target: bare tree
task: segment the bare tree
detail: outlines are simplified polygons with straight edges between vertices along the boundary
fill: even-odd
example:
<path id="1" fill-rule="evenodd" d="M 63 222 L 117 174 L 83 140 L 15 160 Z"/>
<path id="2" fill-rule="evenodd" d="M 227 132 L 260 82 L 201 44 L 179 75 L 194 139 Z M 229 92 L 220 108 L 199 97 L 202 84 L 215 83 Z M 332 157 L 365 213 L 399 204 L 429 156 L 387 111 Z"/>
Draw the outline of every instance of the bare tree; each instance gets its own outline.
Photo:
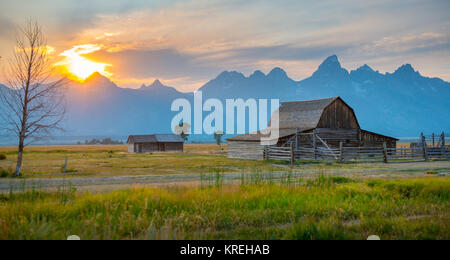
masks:
<path id="1" fill-rule="evenodd" d="M 47 47 L 47 43 L 41 28 L 36 22 L 29 20 L 27 24 L 19 29 L 16 39 L 13 58 L 10 62 L 9 67 L 8 81 L 9 89 L 0 92 L 0 98 L 3 103 L 3 109 L 5 110 L 2 114 L 6 130 L 18 138 L 18 152 L 15 176 L 20 176 L 22 164 L 24 148 L 28 145 L 45 137 L 50 135 L 53 130 L 62 130 L 61 126 L 61 122 L 65 113 L 64 96 L 64 92 L 63 88 L 65 84 L 65 79 L 55 80 L 53 72 L 53 67 L 48 58 Z"/>

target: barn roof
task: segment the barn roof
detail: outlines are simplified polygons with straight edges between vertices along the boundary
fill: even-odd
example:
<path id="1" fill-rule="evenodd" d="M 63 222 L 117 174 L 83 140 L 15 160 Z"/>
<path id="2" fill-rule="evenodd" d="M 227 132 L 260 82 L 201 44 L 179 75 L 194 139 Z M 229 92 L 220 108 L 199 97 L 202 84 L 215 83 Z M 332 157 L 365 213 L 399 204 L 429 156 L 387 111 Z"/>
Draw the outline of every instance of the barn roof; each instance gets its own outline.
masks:
<path id="1" fill-rule="evenodd" d="M 172 134 L 154 134 L 152 135 L 130 135 L 127 142 L 128 144 L 135 143 L 153 143 L 160 142 L 171 143 L 175 143 L 184 142 L 184 140 L 181 136 Z"/>
<path id="2" fill-rule="evenodd" d="M 369 131 L 361 129 L 362 132 L 370 134 L 375 135 L 386 138 L 391 139 L 397 141 L 401 140 L 400 139 L 393 137 L 384 135 Z"/>
<path id="3" fill-rule="evenodd" d="M 155 136 L 158 142 L 173 142 L 175 143 L 180 142 L 184 142 L 184 140 L 180 135 L 170 134 L 156 134 Z"/>
<path id="4" fill-rule="evenodd" d="M 230 141 L 260 141 L 262 137 L 268 137 L 270 136 L 266 134 L 262 134 L 259 130 L 258 132 L 251 133 L 243 135 L 232 137 L 225 140 Z M 292 135 L 296 133 L 296 129 L 279 129 L 279 138 L 281 138 Z M 310 130 L 312 130 L 311 129 L 304 129 L 299 129 L 299 132 L 304 132 Z"/>
<path id="5" fill-rule="evenodd" d="M 325 109 L 335 101 L 338 99 L 348 106 L 354 113 L 353 109 L 349 106 L 339 97 L 332 97 L 330 98 L 302 101 L 282 102 L 280 108 L 278 109 L 279 113 L 279 118 L 280 138 L 294 134 L 297 128 L 302 132 L 317 128 L 320 120 Z M 257 131 L 256 133 L 252 133 L 238 136 L 226 139 L 229 141 L 259 141 L 263 135 Z"/>
<path id="6" fill-rule="evenodd" d="M 282 102 L 279 111 L 279 126 L 281 129 L 286 128 L 290 129 L 301 128 L 305 128 L 312 129 L 317 127 L 324 111 L 327 107 L 335 101 L 339 99 L 351 109 L 340 97 L 334 97 L 330 98 L 304 101 Z"/>

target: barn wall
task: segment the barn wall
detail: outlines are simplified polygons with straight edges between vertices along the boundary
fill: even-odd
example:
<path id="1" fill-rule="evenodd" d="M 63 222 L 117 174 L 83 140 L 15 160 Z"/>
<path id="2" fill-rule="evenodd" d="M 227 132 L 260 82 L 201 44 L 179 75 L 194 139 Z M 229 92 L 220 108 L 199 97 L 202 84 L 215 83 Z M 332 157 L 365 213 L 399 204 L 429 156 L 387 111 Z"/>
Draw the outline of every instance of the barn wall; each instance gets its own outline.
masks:
<path id="1" fill-rule="evenodd" d="M 384 142 L 386 142 L 388 148 L 396 148 L 396 140 L 392 138 L 369 132 L 357 129 L 337 129 L 319 128 L 312 131 L 308 131 L 308 133 L 302 133 L 298 135 L 299 141 L 299 146 L 302 147 L 313 148 L 313 135 L 310 133 L 314 132 L 331 147 L 335 148 L 339 148 L 341 141 L 345 147 L 382 147 Z M 296 135 L 292 135 L 287 137 L 280 139 L 278 146 L 283 146 L 287 140 L 296 140 L 290 138 Z M 316 138 L 316 146 L 323 146 L 321 142 Z"/>
<path id="2" fill-rule="evenodd" d="M 139 146 L 141 146 L 141 152 L 143 153 L 154 152 L 163 151 L 162 147 L 166 148 L 163 150 L 168 151 L 183 151 L 184 144 L 182 143 L 158 143 L 154 142 L 156 143 L 143 143 L 129 144 L 128 147 L 128 152 L 133 153 L 139 153 Z"/>
<path id="3" fill-rule="evenodd" d="M 165 150 L 168 151 L 183 151 L 183 143 L 167 143 L 163 144 L 165 145 Z"/>
<path id="4" fill-rule="evenodd" d="M 130 153 L 134 153 L 135 152 L 134 147 L 135 147 L 134 144 L 128 144 L 128 152 Z"/>
<path id="5" fill-rule="evenodd" d="M 394 139 L 375 134 L 373 133 L 363 131 L 361 132 L 362 146 L 372 147 L 370 146 L 378 147 L 383 146 L 383 143 L 386 142 L 388 148 L 396 148 L 396 140 Z"/>
<path id="6" fill-rule="evenodd" d="M 263 160 L 264 158 L 264 146 L 260 144 L 259 140 L 255 142 L 243 141 L 228 141 L 228 157 L 231 158 L 245 159 L 258 160 Z"/>
<path id="7" fill-rule="evenodd" d="M 153 152 L 158 151 L 158 147 L 157 143 L 145 143 L 141 144 L 142 146 L 142 152 L 144 153 L 149 152 Z"/>
<path id="8" fill-rule="evenodd" d="M 344 102 L 339 99 L 337 99 L 325 109 L 319 122 L 318 128 L 334 128 L 351 129 L 355 129 L 359 128 L 357 119 L 351 108 L 344 103 Z"/>
<path id="9" fill-rule="evenodd" d="M 360 142 L 359 129 L 333 129 L 323 128 L 319 128 L 315 130 L 316 134 L 330 146 L 335 148 L 339 148 L 341 141 L 345 147 L 356 147 L 360 146 Z M 321 145 L 321 141 L 317 141 L 317 144 Z"/>
<path id="10" fill-rule="evenodd" d="M 339 148 L 341 141 L 345 147 L 358 147 L 360 144 L 360 140 L 359 129 L 337 129 L 319 128 L 314 130 L 299 134 L 298 139 L 299 147 L 313 148 L 313 137 L 312 133 L 315 132 L 317 137 L 318 136 L 327 143 L 327 145 L 333 148 Z M 319 139 L 316 139 L 316 147 L 320 147 L 324 146 Z M 285 140 L 280 140 L 278 146 L 285 144 Z M 290 138 L 296 136 L 293 135 L 288 137 Z"/>

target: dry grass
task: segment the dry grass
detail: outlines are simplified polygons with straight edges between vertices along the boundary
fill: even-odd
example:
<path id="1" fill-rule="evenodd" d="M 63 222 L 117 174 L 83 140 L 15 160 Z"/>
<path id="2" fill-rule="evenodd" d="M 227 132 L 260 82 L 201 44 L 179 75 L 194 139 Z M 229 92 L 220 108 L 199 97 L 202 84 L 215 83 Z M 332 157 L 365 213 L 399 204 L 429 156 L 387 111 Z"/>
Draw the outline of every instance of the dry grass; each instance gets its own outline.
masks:
<path id="1" fill-rule="evenodd" d="M 81 145 L 77 146 L 37 146 L 27 147 L 24 154 L 23 177 L 61 177 L 61 167 L 64 163 L 66 155 L 68 159 L 68 167 L 73 170 L 69 176 L 73 177 L 78 176 L 119 176 L 142 175 L 179 175 L 221 172 L 226 173 L 258 169 L 266 171 L 284 170 L 267 162 L 230 159 L 226 157 L 226 146 L 221 149 L 216 145 L 186 145 L 184 153 L 165 153 L 131 154 L 127 152 L 127 146 L 90 146 Z M 14 147 L 0 147 L 0 153 L 7 154 L 7 159 L 0 161 L 0 169 L 14 169 L 17 155 Z"/>
<path id="2" fill-rule="evenodd" d="M 313 177 L 320 173 L 353 177 L 386 178 L 423 177 L 427 172 L 444 173 L 450 173 L 450 161 L 394 163 L 347 163 L 341 164 L 328 162 L 316 163 L 305 163 L 297 165 L 292 169 L 287 165 L 281 162 L 253 161 L 226 158 L 226 145 L 220 148 L 216 145 L 196 145 L 186 145 L 183 153 L 128 154 L 126 146 L 87 146 L 83 145 L 73 146 L 35 146 L 29 147 L 25 150 L 23 170 L 23 177 L 28 178 L 95 177 L 122 176 L 179 176 L 196 175 L 212 173 L 236 174 L 258 172 L 268 173 L 273 172 L 293 172 Z M 7 160 L 0 160 L 0 172 L 7 173 L 15 168 L 16 152 L 14 147 L 0 147 L 0 153 L 5 154 Z M 66 155 L 68 159 L 68 168 L 72 172 L 65 174 L 61 174 L 61 168 L 64 163 Z"/>

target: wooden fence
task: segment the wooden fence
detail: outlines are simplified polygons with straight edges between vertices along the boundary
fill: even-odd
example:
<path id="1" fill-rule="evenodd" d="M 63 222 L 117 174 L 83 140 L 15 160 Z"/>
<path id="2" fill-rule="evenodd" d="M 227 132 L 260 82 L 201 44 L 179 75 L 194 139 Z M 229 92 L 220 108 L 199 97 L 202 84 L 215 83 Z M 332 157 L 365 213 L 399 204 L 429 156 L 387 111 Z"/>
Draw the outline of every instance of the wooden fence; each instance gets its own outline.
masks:
<path id="1" fill-rule="evenodd" d="M 267 160 L 280 160 L 289 161 L 293 163 L 297 160 L 312 160 L 335 161 L 341 162 L 348 161 L 383 161 L 386 163 L 390 161 L 413 160 L 423 160 L 427 161 L 431 159 L 450 159 L 450 147 L 446 146 L 440 147 L 429 147 L 425 146 L 420 148 L 387 148 L 385 144 L 383 147 L 344 147 L 341 142 L 339 149 L 327 147 L 302 147 L 296 148 L 292 142 L 291 147 L 284 147 L 266 146 L 264 149 L 264 158 Z"/>

